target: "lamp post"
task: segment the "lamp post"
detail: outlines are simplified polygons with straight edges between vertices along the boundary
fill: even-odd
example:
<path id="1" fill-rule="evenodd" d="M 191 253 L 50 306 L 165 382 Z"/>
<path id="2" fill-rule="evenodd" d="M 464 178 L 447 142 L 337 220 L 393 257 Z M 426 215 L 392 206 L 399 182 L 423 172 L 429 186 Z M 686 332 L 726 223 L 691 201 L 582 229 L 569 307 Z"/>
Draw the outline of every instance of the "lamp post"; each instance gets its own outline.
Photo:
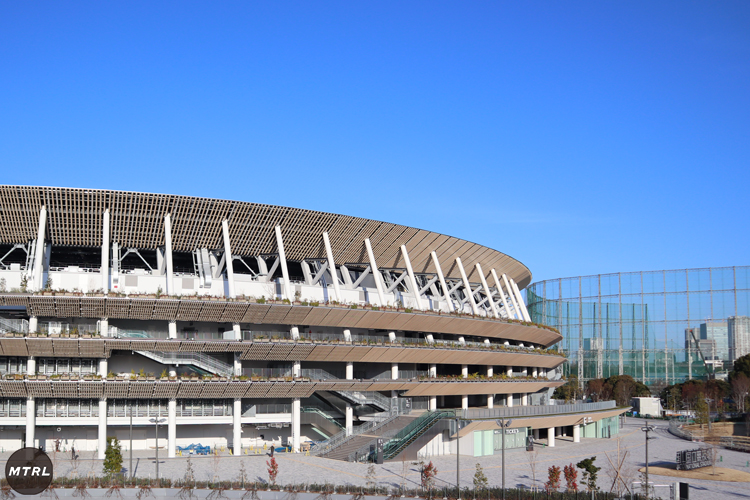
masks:
<path id="1" fill-rule="evenodd" d="M 645 447 L 646 463 L 645 468 L 646 498 L 648 498 L 649 488 L 649 470 L 648 447 L 648 440 L 654 438 L 649 438 L 649 432 L 653 432 L 655 430 L 655 426 L 651 425 L 648 425 L 648 421 L 646 421 L 646 425 L 640 428 L 645 432 L 645 436 L 646 440 L 645 443 Z"/>
<path id="2" fill-rule="evenodd" d="M 510 426 L 512 422 L 512 420 L 505 421 L 505 417 L 496 420 L 497 425 L 499 425 L 501 429 L 501 458 L 502 470 L 502 499 L 505 500 L 505 432 L 506 428 Z"/>
<path id="3" fill-rule="evenodd" d="M 133 433 L 132 435 L 133 427 L 133 416 L 132 399 L 129 405 L 129 417 L 130 422 L 129 431 L 129 466 L 130 478 L 133 479 Z"/>
<path id="4" fill-rule="evenodd" d="M 155 439 L 156 441 L 155 446 L 156 468 L 156 479 L 158 485 L 159 477 L 159 464 L 158 451 L 159 447 L 158 438 L 158 432 L 159 424 L 164 422 L 168 419 L 164 418 L 151 418 L 149 421 L 155 424 Z"/>
<path id="5" fill-rule="evenodd" d="M 456 424 L 456 445 L 457 467 L 456 475 L 457 489 L 457 500 L 460 500 L 460 433 L 459 435 L 460 428 L 460 420 L 458 416 L 455 418 Z"/>

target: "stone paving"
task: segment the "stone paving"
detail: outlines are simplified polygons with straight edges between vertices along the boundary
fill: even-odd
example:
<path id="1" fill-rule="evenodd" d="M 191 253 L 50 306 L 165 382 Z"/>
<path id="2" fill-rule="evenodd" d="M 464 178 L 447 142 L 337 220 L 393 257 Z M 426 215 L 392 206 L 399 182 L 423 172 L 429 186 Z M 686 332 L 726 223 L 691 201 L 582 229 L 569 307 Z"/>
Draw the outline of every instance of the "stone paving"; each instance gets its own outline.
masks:
<path id="1" fill-rule="evenodd" d="M 563 466 L 591 456 L 597 456 L 595 464 L 603 469 L 599 472 L 599 487 L 608 492 L 613 481 L 607 473 L 609 463 L 604 453 L 615 459 L 619 439 L 582 439 L 581 443 L 573 444 L 571 438 L 558 438 L 554 448 L 539 447 L 536 457 L 536 482 L 533 478 L 528 453 L 523 448 L 506 451 L 506 486 L 530 488 L 535 485 L 540 488 L 547 477 L 547 468 L 552 465 Z M 295 454 L 276 453 L 279 466 L 278 483 L 324 483 L 365 485 L 368 465 L 349 463 Z M 220 456 L 196 457 L 191 458 L 197 480 L 237 480 L 243 466 L 248 480 L 267 481 L 266 461 L 270 458 L 266 455 L 234 457 L 225 454 Z M 619 436 L 621 452 L 629 452 L 624 469 L 628 469 L 633 480 L 639 480 L 637 469 L 645 465 L 644 433 L 640 429 L 644 420 L 628 418 Z M 666 421 L 652 421 L 657 427 L 654 440 L 649 441 L 650 465 L 674 463 L 675 453 L 680 450 L 695 448 L 698 444 L 679 439 L 668 433 Z M 717 500 L 721 498 L 750 498 L 750 485 L 746 483 L 690 480 L 692 499 Z M 418 487 L 420 479 L 418 463 L 391 462 L 375 466 L 378 485 L 398 488 L 404 481 L 408 488 Z M 485 457 L 460 456 L 461 487 L 471 487 L 476 463 L 480 463 L 491 485 L 499 486 L 501 482 L 501 455 Z M 436 487 L 454 486 L 456 481 L 456 456 L 431 457 L 438 470 Z M 719 466 L 750 472 L 748 465 L 750 454 L 721 449 Z M 134 452 L 135 475 L 139 477 L 155 477 L 155 465 L 153 452 Z M 160 476 L 175 479 L 182 478 L 185 473 L 187 458 L 164 459 L 160 458 Z M 93 452 L 82 452 L 77 471 L 78 476 L 101 473 L 101 461 L 93 459 Z M 66 453 L 58 453 L 55 462 L 56 475 L 72 475 L 73 464 Z M 650 480 L 658 484 L 671 484 L 676 478 L 652 475 Z M 10 453 L 3 453 L 0 458 L 2 468 Z M 124 453 L 124 466 L 128 467 L 129 455 Z M 663 497 L 668 498 L 665 490 L 656 490 Z"/>

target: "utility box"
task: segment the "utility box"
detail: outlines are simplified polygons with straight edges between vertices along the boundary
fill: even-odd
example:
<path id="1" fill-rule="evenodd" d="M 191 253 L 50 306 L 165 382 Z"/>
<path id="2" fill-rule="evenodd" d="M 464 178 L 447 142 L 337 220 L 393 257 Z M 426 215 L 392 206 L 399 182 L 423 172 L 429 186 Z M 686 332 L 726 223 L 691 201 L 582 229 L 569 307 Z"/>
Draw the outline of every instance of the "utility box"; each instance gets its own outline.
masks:
<path id="1" fill-rule="evenodd" d="M 638 416 L 649 417 L 663 417 L 663 410 L 660 398 L 654 397 L 633 397 L 630 404 L 633 406 L 633 410 Z"/>

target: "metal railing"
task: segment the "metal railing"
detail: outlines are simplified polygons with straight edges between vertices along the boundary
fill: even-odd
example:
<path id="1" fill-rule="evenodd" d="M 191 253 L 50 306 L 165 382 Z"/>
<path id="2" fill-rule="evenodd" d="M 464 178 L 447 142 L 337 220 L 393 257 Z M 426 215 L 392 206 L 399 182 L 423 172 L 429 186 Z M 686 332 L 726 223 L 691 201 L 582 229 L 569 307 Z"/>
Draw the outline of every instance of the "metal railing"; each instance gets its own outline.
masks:
<path id="1" fill-rule="evenodd" d="M 219 360 L 203 353 L 171 352 L 149 351 L 136 351 L 137 353 L 154 360 L 162 364 L 189 364 L 210 372 L 223 376 L 228 377 L 233 375 L 233 366 Z"/>
<path id="2" fill-rule="evenodd" d="M 23 333 L 28 333 L 29 329 L 27 320 L 19 319 L 14 319 L 0 318 L 0 332 Z"/>
<path id="3" fill-rule="evenodd" d="M 340 429 L 344 429 L 346 427 L 337 420 L 337 419 L 330 415 L 322 409 L 315 407 L 303 407 L 300 412 L 312 414 L 316 415 L 333 424 Z"/>
<path id="4" fill-rule="evenodd" d="M 373 419 L 359 426 L 355 427 L 350 435 L 347 434 L 345 429 L 326 440 L 316 445 L 311 451 L 312 455 L 317 456 L 328 453 L 341 446 L 357 435 L 368 433 L 376 432 L 378 428 L 384 427 L 403 414 L 398 411 L 384 412 L 374 415 Z"/>
<path id="5" fill-rule="evenodd" d="M 491 409 L 469 409 L 459 410 L 459 417 L 466 419 L 491 419 L 503 417 L 520 417 L 584 412 L 612 409 L 616 407 L 616 401 L 603 401 L 605 402 L 568 404 L 556 405 L 539 405 L 495 408 Z"/>
<path id="6" fill-rule="evenodd" d="M 243 368 L 242 374 L 249 377 L 261 377 L 265 378 L 274 377 L 292 377 L 292 367 L 290 366 L 288 367 L 267 368 L 263 368 L 253 367 Z"/>
<path id="7" fill-rule="evenodd" d="M 242 412 L 242 416 L 247 417 L 253 417 L 260 414 L 276 414 L 291 413 L 291 404 L 249 404 L 247 405 L 243 405 Z"/>

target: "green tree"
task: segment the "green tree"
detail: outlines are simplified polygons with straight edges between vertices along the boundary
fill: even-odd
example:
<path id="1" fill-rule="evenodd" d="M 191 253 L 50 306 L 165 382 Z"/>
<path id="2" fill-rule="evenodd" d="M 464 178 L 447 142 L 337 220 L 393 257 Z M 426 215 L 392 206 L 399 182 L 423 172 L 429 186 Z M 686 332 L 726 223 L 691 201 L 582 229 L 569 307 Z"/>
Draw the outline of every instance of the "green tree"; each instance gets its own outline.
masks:
<path id="1" fill-rule="evenodd" d="M 107 437 L 107 445 L 103 467 L 105 473 L 109 475 L 114 474 L 119 474 L 122 470 L 123 459 L 121 450 L 121 446 L 118 439 L 115 437 Z"/>
<path id="2" fill-rule="evenodd" d="M 488 487 L 488 479 L 484 473 L 480 463 L 476 463 L 476 471 L 474 475 L 473 482 L 475 490 L 486 490 Z"/>
<path id="3" fill-rule="evenodd" d="M 743 372 L 746 376 L 750 377 L 750 354 L 741 357 L 734 361 L 733 368 L 729 375 L 730 382 L 738 375 Z"/>
<path id="4" fill-rule="evenodd" d="M 589 491 L 598 491 L 597 480 L 597 475 L 601 467 L 596 467 L 594 464 L 596 456 L 582 460 L 575 465 L 583 471 L 582 478 L 582 483 L 586 485 Z"/>
<path id="5" fill-rule="evenodd" d="M 708 423 L 709 419 L 709 408 L 707 403 L 704 397 L 697 397 L 695 404 L 695 423 L 703 425 Z"/>
<path id="6" fill-rule="evenodd" d="M 579 385 L 578 379 L 574 376 L 570 376 L 567 382 L 563 385 L 556 388 L 553 394 L 553 399 L 563 400 L 567 402 L 582 398 L 583 392 Z"/>

